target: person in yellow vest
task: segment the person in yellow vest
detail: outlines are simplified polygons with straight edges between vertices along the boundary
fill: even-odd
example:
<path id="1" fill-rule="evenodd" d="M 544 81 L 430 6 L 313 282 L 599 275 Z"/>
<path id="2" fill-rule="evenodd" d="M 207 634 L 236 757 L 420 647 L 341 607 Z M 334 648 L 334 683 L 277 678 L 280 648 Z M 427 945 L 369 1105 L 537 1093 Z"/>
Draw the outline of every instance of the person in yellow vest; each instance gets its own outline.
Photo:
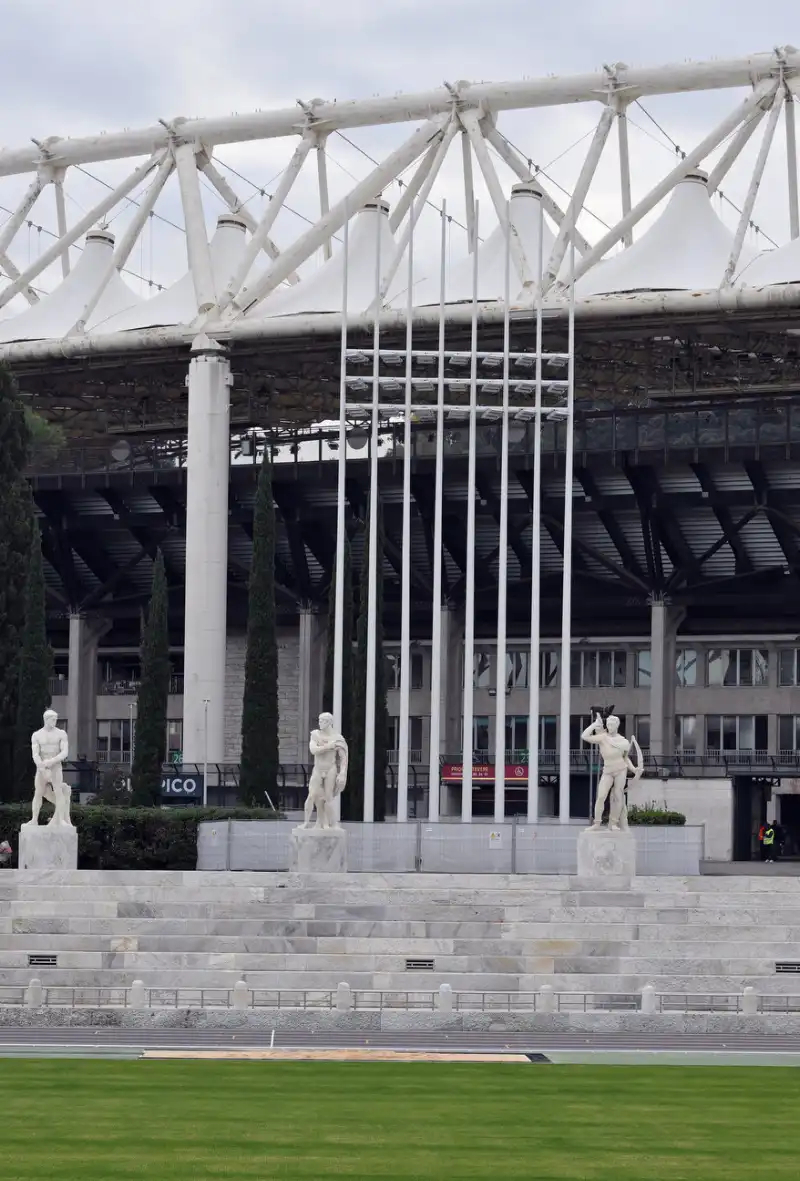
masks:
<path id="1" fill-rule="evenodd" d="M 773 863 L 774 861 L 776 835 L 774 826 L 768 823 L 764 828 L 762 840 L 762 860 L 767 863 Z"/>

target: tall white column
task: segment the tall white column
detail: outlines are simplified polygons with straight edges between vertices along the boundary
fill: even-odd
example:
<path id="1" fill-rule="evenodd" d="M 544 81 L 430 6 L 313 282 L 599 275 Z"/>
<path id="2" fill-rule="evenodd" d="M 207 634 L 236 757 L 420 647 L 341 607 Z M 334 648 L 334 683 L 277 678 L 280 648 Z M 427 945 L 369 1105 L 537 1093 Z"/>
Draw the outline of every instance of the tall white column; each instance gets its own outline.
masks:
<path id="1" fill-rule="evenodd" d="M 224 348 L 201 333 L 193 342 L 188 381 L 188 409 L 184 683 L 183 762 L 201 764 L 207 753 L 208 763 L 224 763 L 224 744 L 228 520 L 228 491 L 230 458 L 229 413 L 230 366 Z"/>
<path id="2" fill-rule="evenodd" d="M 67 727 L 70 743 L 70 759 L 76 759 L 82 756 L 90 760 L 94 760 L 97 746 L 96 740 L 97 696 L 99 686 L 98 643 L 101 637 L 110 627 L 109 620 L 90 618 L 74 611 L 69 617 Z"/>

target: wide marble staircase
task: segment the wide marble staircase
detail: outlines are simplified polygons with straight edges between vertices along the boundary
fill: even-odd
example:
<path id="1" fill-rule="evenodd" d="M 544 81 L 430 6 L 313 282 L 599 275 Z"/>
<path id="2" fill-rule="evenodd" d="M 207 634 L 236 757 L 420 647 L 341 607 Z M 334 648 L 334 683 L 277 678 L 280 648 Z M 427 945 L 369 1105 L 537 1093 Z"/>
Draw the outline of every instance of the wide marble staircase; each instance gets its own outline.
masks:
<path id="1" fill-rule="evenodd" d="M 523 992 L 551 984 L 556 992 L 634 994 L 649 982 L 660 992 L 735 993 L 752 984 L 762 993 L 800 993 L 800 897 L 800 878 L 731 877 L 641 878 L 628 891 L 589 890 L 562 876 L 527 877 L 358 874 L 299 882 L 283 873 L 55 872 L 37 875 L 0 871 L 0 986 L 23 986 L 36 976 L 46 985 L 98 988 L 123 988 L 139 978 L 149 989 L 227 989 L 243 978 L 252 989 L 327 990 L 346 980 L 354 990 L 432 990 L 447 982 L 457 991 Z"/>

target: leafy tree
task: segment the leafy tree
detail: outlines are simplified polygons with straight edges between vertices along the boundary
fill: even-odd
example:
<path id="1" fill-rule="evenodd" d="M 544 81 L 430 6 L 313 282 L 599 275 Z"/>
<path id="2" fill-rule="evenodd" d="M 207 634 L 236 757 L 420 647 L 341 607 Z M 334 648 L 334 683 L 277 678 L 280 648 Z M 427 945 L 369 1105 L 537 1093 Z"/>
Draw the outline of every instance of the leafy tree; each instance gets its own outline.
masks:
<path id="1" fill-rule="evenodd" d="M 137 713 L 132 771 L 132 785 L 131 802 L 137 805 L 155 805 L 160 803 L 162 770 L 166 754 L 167 707 L 171 671 L 169 652 L 168 599 L 166 575 L 163 557 L 159 550 L 154 566 L 152 592 L 143 636 L 141 678 L 137 701 Z"/>
<path id="2" fill-rule="evenodd" d="M 359 589 L 360 599 L 357 627 L 357 641 L 353 680 L 354 686 L 354 701 L 348 786 L 343 796 L 342 813 L 345 819 L 363 819 L 364 797 L 363 791 L 365 760 L 365 706 L 367 693 L 368 643 L 369 541 L 370 521 L 365 538 Z M 380 503 L 377 511 L 376 616 L 375 723 L 374 819 L 381 820 L 385 819 L 386 803 L 386 775 L 388 728 L 386 697 L 385 659 L 383 648 L 383 530 Z"/>
<path id="3" fill-rule="evenodd" d="M 47 640 L 46 625 L 46 596 L 39 527 L 34 523 L 30 544 L 24 601 L 24 620 L 18 666 L 17 714 L 14 755 L 14 781 L 16 798 L 23 799 L 30 797 L 34 770 L 31 755 L 31 734 L 42 727 L 42 715 L 50 704 L 49 681 L 53 667 L 52 652 Z"/>
<path id="4" fill-rule="evenodd" d="M 274 799 L 279 770 L 278 652 L 276 630 L 275 585 L 275 514 L 270 457 L 265 453 L 259 476 L 254 512 L 252 563 L 249 584 L 249 598 L 242 723 L 242 741 L 239 790 L 241 801 L 256 804 L 264 802 L 264 790 Z"/>
<path id="5" fill-rule="evenodd" d="M 19 682 L 19 664 L 25 616 L 25 588 L 29 564 L 34 516 L 30 490 L 23 474 L 27 460 L 29 433 L 24 408 L 11 373 L 0 365 L 0 797 L 8 798 L 14 791 L 14 752 Z"/>
<path id="6" fill-rule="evenodd" d="M 352 731 L 353 707 L 353 610 L 352 555 L 349 539 L 346 535 L 344 545 L 343 576 L 344 584 L 343 652 L 342 657 L 342 703 L 341 732 L 349 742 Z M 335 569 L 329 593 L 326 662 L 323 695 L 323 710 L 332 713 L 334 696 L 333 685 L 335 632 L 335 609 L 338 574 L 339 569 Z"/>

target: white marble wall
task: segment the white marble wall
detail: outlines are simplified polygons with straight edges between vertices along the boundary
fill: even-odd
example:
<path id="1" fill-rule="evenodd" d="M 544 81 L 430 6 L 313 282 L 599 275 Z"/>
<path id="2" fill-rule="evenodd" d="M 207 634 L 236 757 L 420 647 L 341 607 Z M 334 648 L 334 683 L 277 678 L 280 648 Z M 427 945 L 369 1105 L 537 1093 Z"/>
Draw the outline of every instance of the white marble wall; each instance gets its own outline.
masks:
<path id="1" fill-rule="evenodd" d="M 299 636 L 297 630 L 278 630 L 279 731 L 280 757 L 283 763 L 306 762 L 305 753 L 298 750 L 299 668 Z M 225 741 L 226 762 L 239 762 L 241 750 L 241 724 L 244 683 L 246 636 L 242 633 L 228 633 L 226 661 Z"/>
<path id="2" fill-rule="evenodd" d="M 733 787 L 730 779 L 675 779 L 664 781 L 646 778 L 635 784 L 629 784 L 628 795 L 629 803 L 644 806 L 654 803 L 660 807 L 681 812 L 685 815 L 688 825 L 703 825 L 705 829 L 705 859 L 715 861 L 731 861 L 733 857 Z"/>

